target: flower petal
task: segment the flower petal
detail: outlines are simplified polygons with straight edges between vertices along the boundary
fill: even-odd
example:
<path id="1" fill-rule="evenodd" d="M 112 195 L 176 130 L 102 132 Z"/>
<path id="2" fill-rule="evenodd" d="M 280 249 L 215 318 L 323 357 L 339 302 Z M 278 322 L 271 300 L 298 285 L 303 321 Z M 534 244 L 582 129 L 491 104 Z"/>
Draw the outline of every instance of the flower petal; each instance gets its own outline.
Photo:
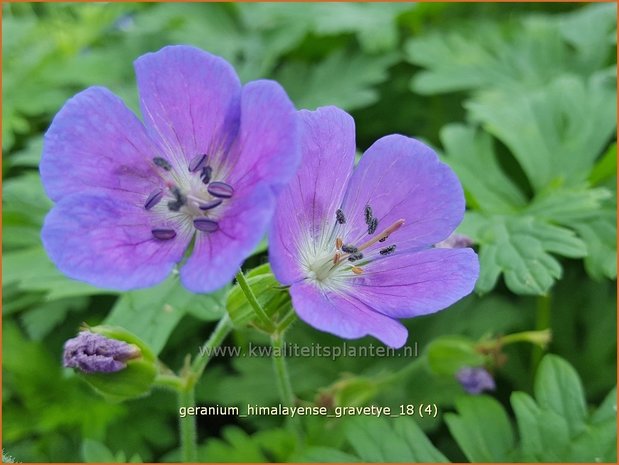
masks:
<path id="1" fill-rule="evenodd" d="M 231 281 L 243 262 L 251 253 L 261 240 L 265 233 L 272 215 L 275 203 L 274 195 L 268 186 L 259 186 L 252 192 L 241 198 L 235 198 L 218 222 L 219 229 L 215 232 L 205 233 L 198 231 L 193 253 L 181 270 L 181 280 L 186 287 L 194 292 L 211 292 Z"/>
<path id="2" fill-rule="evenodd" d="M 47 193 L 52 200 L 57 201 L 72 194 L 95 188 L 102 188 L 111 190 L 115 196 L 130 198 L 135 193 L 150 192 L 160 182 L 152 165 L 152 159 L 156 153 L 156 148 L 148 137 L 142 124 L 120 99 L 108 90 L 101 87 L 91 87 L 71 98 L 56 115 L 46 134 L 40 167 L 41 177 Z"/>
<path id="3" fill-rule="evenodd" d="M 251 82 L 243 87 L 241 97 L 241 118 L 238 136 L 223 162 L 224 180 L 234 186 L 235 192 L 250 190 L 258 183 L 263 182 L 273 186 L 277 192 L 289 180 L 298 168 L 301 156 L 298 137 L 298 114 L 283 88 L 274 81 L 261 80 Z"/>
<path id="4" fill-rule="evenodd" d="M 300 167 L 291 181 L 279 196 L 269 243 L 270 259 L 274 273 L 280 282 L 289 284 L 302 278 L 301 265 L 302 249 L 327 239 L 326 234 L 336 222 L 336 211 L 340 205 L 353 167 L 355 152 L 355 131 L 353 119 L 345 112 L 335 107 L 324 107 L 312 112 L 303 110 L 299 112 L 301 119 L 301 136 L 302 158 Z"/>
<path id="5" fill-rule="evenodd" d="M 364 273 L 353 279 L 352 286 L 355 296 L 369 306 L 384 314 L 394 318 L 407 318 L 432 313 L 447 307 L 472 292 L 479 273 L 479 261 L 474 251 L 470 248 L 452 249 L 431 248 L 421 251 L 399 254 L 374 261 L 364 267 Z"/>
<path id="6" fill-rule="evenodd" d="M 364 214 L 366 205 L 370 205 L 373 215 L 378 221 L 377 234 L 399 219 L 404 219 L 406 224 L 392 235 L 399 250 L 429 246 L 446 238 L 462 220 L 465 206 L 463 190 L 455 174 L 446 164 L 442 163 L 429 147 L 414 139 L 399 135 L 390 135 L 380 139 L 370 147 L 362 157 L 351 179 L 343 207 L 351 223 L 347 241 L 363 242 L 370 238 Z"/>
<path id="7" fill-rule="evenodd" d="M 238 130 L 240 82 L 232 66 L 221 58 L 190 46 L 167 46 L 157 52 L 145 54 L 134 62 L 140 97 L 141 108 L 145 123 L 153 140 L 157 141 L 162 155 L 180 170 L 186 170 L 189 163 L 197 154 L 207 154 L 210 158 L 226 150 Z"/>
<path id="8" fill-rule="evenodd" d="M 182 257 L 191 237 L 192 231 L 180 224 L 165 223 L 158 216 L 130 203 L 117 201 L 102 193 L 92 194 L 78 194 L 64 198 L 56 204 L 46 217 L 42 232 L 43 243 L 50 258 L 62 272 L 72 278 L 84 281 L 99 287 L 120 290 L 126 290 L 151 286 L 163 280 Z M 158 240 L 153 238 L 152 229 L 158 227 L 173 228 L 176 232 L 176 237 L 170 240 Z"/>
<path id="9" fill-rule="evenodd" d="M 325 294 L 314 286 L 308 283 L 296 283 L 290 289 L 293 305 L 300 318 L 304 321 L 317 329 L 331 333 L 344 338 L 352 339 L 370 335 L 375 337 L 387 345 L 396 348 L 402 347 L 405 343 L 408 335 L 407 329 L 397 321 L 374 311 L 360 301 L 350 296 L 340 295 L 333 293 Z"/>

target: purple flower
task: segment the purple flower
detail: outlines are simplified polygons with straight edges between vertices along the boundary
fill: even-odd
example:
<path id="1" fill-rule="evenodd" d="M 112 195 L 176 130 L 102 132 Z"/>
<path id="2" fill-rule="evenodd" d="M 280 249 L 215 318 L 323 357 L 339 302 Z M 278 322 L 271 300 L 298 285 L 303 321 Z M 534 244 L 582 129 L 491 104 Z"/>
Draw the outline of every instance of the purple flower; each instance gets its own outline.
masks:
<path id="1" fill-rule="evenodd" d="M 279 198 L 270 239 L 270 259 L 275 276 L 283 283 L 289 285 L 294 307 L 300 318 L 316 328 L 347 338 L 358 338 L 369 334 L 394 347 L 400 347 L 406 342 L 407 330 L 397 319 L 429 314 L 445 308 L 472 291 L 479 272 L 478 258 L 471 248 L 442 249 L 431 246 L 448 237 L 462 219 L 465 205 L 461 185 L 452 170 L 440 161 L 432 150 L 416 140 L 399 135 L 385 136 L 369 148 L 353 173 L 355 150 L 354 122 L 348 114 L 334 107 L 326 107 L 313 112 L 301 111 L 302 165 Z"/>
<path id="2" fill-rule="evenodd" d="M 47 194 L 57 203 L 46 219 L 42 233 L 43 245 L 58 268 L 69 276 L 98 286 L 122 290 L 151 286 L 163 280 L 183 257 L 190 244 L 193 252 L 179 272 L 183 284 L 192 291 L 207 292 L 226 284 L 264 235 L 275 207 L 275 195 L 298 167 L 297 113 L 283 90 L 276 82 L 263 80 L 241 85 L 232 67 L 223 59 L 189 46 L 171 46 L 138 58 L 135 65 L 144 124 L 113 94 L 105 88 L 92 87 L 71 98 L 55 117 L 46 135 L 40 171 Z"/>
<path id="3" fill-rule="evenodd" d="M 65 343 L 63 359 L 65 367 L 76 368 L 86 373 L 104 372 L 107 373 L 116 372 L 126 368 L 126 362 L 132 358 L 136 358 L 140 356 L 140 350 L 135 346 L 122 341 L 108 338 L 102 335 L 86 331 L 81 331 L 77 337 L 70 339 Z"/>
<path id="4" fill-rule="evenodd" d="M 485 369 L 481 367 L 462 367 L 456 374 L 456 378 L 466 391 L 471 394 L 479 394 L 484 391 L 495 390 L 495 383 L 490 373 Z"/>

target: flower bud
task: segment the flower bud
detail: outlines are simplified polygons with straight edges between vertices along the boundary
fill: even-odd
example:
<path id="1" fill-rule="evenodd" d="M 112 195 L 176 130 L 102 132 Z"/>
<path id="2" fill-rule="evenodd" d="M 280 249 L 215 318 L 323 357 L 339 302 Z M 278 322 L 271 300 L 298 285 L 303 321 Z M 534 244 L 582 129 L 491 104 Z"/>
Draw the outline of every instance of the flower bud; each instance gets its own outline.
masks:
<path id="1" fill-rule="evenodd" d="M 458 381 L 467 392 L 471 394 L 480 394 L 481 392 L 495 389 L 495 382 L 491 374 L 483 367 L 464 367 L 457 371 L 455 376 Z"/>
<path id="2" fill-rule="evenodd" d="M 158 372 L 156 358 L 150 349 L 136 336 L 122 328 L 110 326 L 96 326 L 80 332 L 76 337 L 65 342 L 63 360 L 65 367 L 75 368 L 78 372 L 79 376 L 86 380 L 95 390 L 110 400 L 120 401 L 145 395 L 149 392 Z"/>
<path id="3" fill-rule="evenodd" d="M 328 388 L 323 394 L 323 401 L 325 393 L 329 395 L 331 406 L 338 406 L 353 407 L 366 405 L 369 401 L 373 399 L 378 392 L 378 387 L 375 381 L 365 377 L 349 376 L 336 382 Z"/>

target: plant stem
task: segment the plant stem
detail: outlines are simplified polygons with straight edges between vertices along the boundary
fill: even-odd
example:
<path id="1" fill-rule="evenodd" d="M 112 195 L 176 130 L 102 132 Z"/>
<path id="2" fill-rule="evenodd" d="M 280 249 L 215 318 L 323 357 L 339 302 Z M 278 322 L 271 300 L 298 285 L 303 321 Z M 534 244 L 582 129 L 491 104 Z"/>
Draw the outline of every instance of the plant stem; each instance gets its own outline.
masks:
<path id="1" fill-rule="evenodd" d="M 182 461 L 186 463 L 196 462 L 197 458 L 197 438 L 196 417 L 192 415 L 186 415 L 182 418 L 179 414 L 179 423 Z M 193 407 L 195 403 L 195 398 L 194 389 L 193 386 L 178 391 L 178 407 Z"/>
<path id="2" fill-rule="evenodd" d="M 260 304 L 256 298 L 247 281 L 242 271 L 240 270 L 236 275 L 236 279 L 247 300 L 259 318 L 262 322 L 268 332 L 273 332 L 275 329 L 274 323 L 272 321 Z"/>
<path id="3" fill-rule="evenodd" d="M 399 370 L 386 376 L 383 378 L 378 380 L 377 384 L 381 385 L 388 384 L 405 379 L 417 372 L 424 367 L 425 361 L 425 357 L 422 356 L 412 361 Z"/>
<path id="4" fill-rule="evenodd" d="M 551 319 L 551 298 L 550 294 L 537 297 L 536 322 L 536 330 L 543 330 L 550 327 Z M 533 347 L 531 358 L 531 371 L 532 377 L 535 371 L 544 351 L 539 347 Z"/>
<path id="5" fill-rule="evenodd" d="M 272 350 L 272 358 L 280 396 L 283 405 L 289 407 L 295 405 L 295 399 L 285 358 L 283 333 L 276 332 L 271 335 Z M 303 438 L 303 432 L 296 416 L 292 417 L 288 417 L 291 425 L 299 437 Z"/>
<path id="6" fill-rule="evenodd" d="M 201 348 L 200 353 L 194 360 L 191 369 L 191 379 L 188 380 L 188 384 L 193 388 L 202 375 L 207 365 L 211 359 L 215 348 L 220 346 L 231 330 L 232 328 L 232 323 L 227 313 L 220 319 L 220 320 L 208 339 Z"/>

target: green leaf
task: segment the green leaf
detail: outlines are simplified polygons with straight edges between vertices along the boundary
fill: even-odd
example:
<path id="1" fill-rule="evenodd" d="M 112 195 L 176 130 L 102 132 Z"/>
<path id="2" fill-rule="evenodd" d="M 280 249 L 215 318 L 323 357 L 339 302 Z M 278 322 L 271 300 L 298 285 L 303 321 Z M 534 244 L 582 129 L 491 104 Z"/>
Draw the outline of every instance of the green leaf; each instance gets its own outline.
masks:
<path id="1" fill-rule="evenodd" d="M 592 185 L 596 185 L 608 180 L 615 178 L 617 175 L 617 144 L 613 143 L 595 165 L 590 174 L 588 180 Z"/>
<path id="2" fill-rule="evenodd" d="M 500 274 L 504 272 L 506 285 L 515 293 L 526 294 L 545 294 L 562 273 L 561 265 L 550 253 L 554 253 L 569 257 L 581 257 L 587 254 L 586 245 L 571 230 L 549 224 L 530 216 L 497 216 L 488 217 L 471 211 L 465 216 L 465 220 L 460 229 L 481 245 L 479 256 L 480 260 L 480 275 L 476 287 L 479 292 L 488 292 L 494 287 Z"/>
<path id="3" fill-rule="evenodd" d="M 128 292 L 121 295 L 106 319 L 105 324 L 123 327 L 141 338 L 157 354 L 162 350 L 168 338 L 183 316 L 187 313 L 189 308 L 194 308 L 193 313 L 198 313 L 202 319 L 216 320 L 223 315 L 223 306 L 219 303 L 213 306 L 209 303 L 219 295 L 222 299 L 224 294 L 206 295 L 194 294 L 185 289 L 180 283 L 176 276 L 171 276 L 160 285 L 147 289 Z"/>
<path id="4" fill-rule="evenodd" d="M 608 394 L 602 403 L 593 413 L 591 417 L 591 424 L 600 423 L 605 421 L 609 419 L 615 419 L 617 412 L 617 390 L 616 385 Z"/>
<path id="5" fill-rule="evenodd" d="M 541 408 L 552 411 L 566 419 L 571 437 L 583 431 L 587 415 L 583 389 L 578 375 L 570 364 L 555 355 L 546 355 L 542 360 L 538 369 L 535 382 L 535 396 Z"/>
<path id="6" fill-rule="evenodd" d="M 517 419 L 521 440 L 521 460 L 526 461 L 557 462 L 587 462 L 616 461 L 616 389 L 612 390 L 597 411 L 590 416 L 587 414 L 584 395 L 579 378 L 574 369 L 567 362 L 555 355 L 547 355 L 542 359 L 535 381 L 535 392 L 537 403 L 527 394 L 517 392 L 512 394 L 511 401 Z"/>
<path id="7" fill-rule="evenodd" d="M 511 397 L 511 401 L 517 420 L 521 440 L 520 451 L 521 455 L 520 460 L 529 461 L 545 461 L 560 462 L 565 456 L 565 452 L 570 442 L 570 437 L 567 420 L 554 412 L 550 410 L 541 409 L 531 397 L 521 392 L 514 392 Z"/>
<path id="8" fill-rule="evenodd" d="M 442 128 L 440 136 L 446 152 L 446 161 L 455 171 L 467 192 L 471 195 L 477 208 L 487 212 L 506 213 L 524 207 L 527 201 L 522 193 L 500 167 L 492 146 L 492 140 L 488 135 L 473 128 L 458 124 L 452 124 Z M 479 175 L 483 172 L 484 176 Z"/>
<path id="9" fill-rule="evenodd" d="M 69 278 L 59 272 L 55 266 L 49 259 L 41 246 L 37 246 L 32 248 L 4 253 L 2 258 L 3 268 L 3 286 L 15 285 L 19 290 L 29 292 L 43 292 L 45 300 L 50 301 L 61 298 L 114 293 L 113 291 L 104 290 Z"/>
<path id="10" fill-rule="evenodd" d="M 563 72 L 569 62 L 566 58 L 567 48 L 560 38 L 557 24 L 545 18 L 529 18 L 521 21 L 515 20 L 502 24 L 497 22 L 477 21 L 461 25 L 461 32 L 451 32 L 438 31 L 409 40 L 406 44 L 407 60 L 428 69 L 417 74 L 411 82 L 412 89 L 418 93 L 427 94 L 492 87 L 511 88 L 531 87 L 544 83 Z"/>
<path id="11" fill-rule="evenodd" d="M 604 208 L 597 211 L 596 218 L 571 224 L 572 228 L 577 231 L 581 238 L 585 241 L 587 248 L 587 255 L 585 258 L 585 266 L 588 274 L 593 278 L 600 279 L 604 277 L 611 279 L 616 279 L 617 275 L 617 233 L 616 212 L 616 208 Z"/>
<path id="12" fill-rule="evenodd" d="M 584 69 L 597 69 L 607 63 L 608 59 L 613 47 L 611 37 L 615 37 L 617 9 L 616 5 L 612 3 L 588 5 L 574 12 L 566 14 L 559 18 L 560 32 L 568 43 L 575 48 L 578 64 Z"/>
<path id="13" fill-rule="evenodd" d="M 444 27 L 408 41 L 405 46 L 408 61 L 425 68 L 412 79 L 411 86 L 414 91 L 425 94 L 478 89 L 499 88 L 510 91 L 517 89 L 530 89 L 545 85 L 549 81 L 566 74 L 576 74 L 587 77 L 608 63 L 613 44 L 609 39 L 615 35 L 611 32 L 616 28 L 614 6 L 599 5 L 581 9 L 568 14 L 552 16 L 534 15 L 522 17 L 511 15 L 508 21 L 486 21 L 477 19 L 459 24 L 457 29 L 451 28 L 446 31 Z"/>
<path id="14" fill-rule="evenodd" d="M 246 276 L 247 281 L 258 301 L 269 316 L 273 315 L 278 311 L 286 311 L 290 306 L 290 298 L 287 290 L 283 289 L 272 273 L 268 263 L 251 270 Z M 226 308 L 234 325 L 238 327 L 243 327 L 258 318 L 238 284 L 232 288 L 227 297 L 226 302 Z"/>
<path id="15" fill-rule="evenodd" d="M 82 444 L 82 457 L 85 462 L 102 463 L 119 463 L 114 453 L 110 450 L 101 442 L 85 438 Z"/>
<path id="16" fill-rule="evenodd" d="M 298 457 L 294 457 L 294 461 L 303 463 L 307 462 L 314 463 L 339 463 L 346 462 L 350 463 L 361 462 L 358 456 L 343 452 L 337 449 L 327 447 L 315 446 L 309 448 Z"/>
<path id="17" fill-rule="evenodd" d="M 72 298 L 59 299 L 35 306 L 22 313 L 21 320 L 27 333 L 31 339 L 39 341 L 49 334 L 52 330 L 62 323 L 70 312 L 83 310 L 90 300 L 81 296 Z"/>
<path id="18" fill-rule="evenodd" d="M 358 54 L 350 56 L 343 50 L 336 50 L 321 62 L 314 65 L 298 62 L 289 62 L 284 65 L 276 77 L 282 84 L 297 107 L 312 109 L 325 105 L 335 105 L 347 110 L 352 110 L 368 106 L 378 100 L 378 93 L 373 87 L 386 80 L 388 76 L 387 69 L 397 61 L 398 56 L 395 52 L 383 54 L 379 56 L 371 56 Z"/>
<path id="19" fill-rule="evenodd" d="M 466 105 L 473 119 L 481 123 L 485 129 L 506 144 L 522 167 L 535 191 L 540 192 L 553 183 L 560 183 L 564 185 L 580 185 L 589 175 L 595 161 L 608 143 L 616 126 L 616 95 L 615 84 L 600 76 L 594 76 L 587 81 L 574 77 L 562 77 L 553 81 L 545 87 L 534 91 L 524 90 L 507 92 L 501 91 L 486 91 Z"/>
<path id="20" fill-rule="evenodd" d="M 491 397 L 485 396 L 469 397 L 459 397 L 456 401 L 457 414 L 445 414 L 445 420 L 450 431 L 470 462 L 509 462 L 514 448 L 514 435 L 507 415 L 501 404 Z"/>
<path id="21" fill-rule="evenodd" d="M 353 420 L 347 430 L 347 437 L 356 453 L 363 462 L 403 462 L 407 463 L 420 462 L 431 462 L 444 463 L 448 462 L 445 456 L 435 448 L 413 419 L 406 417 L 391 419 L 368 417 L 360 417 Z"/>
<path id="22" fill-rule="evenodd" d="M 53 204 L 44 193 L 38 173 L 30 172 L 23 175 L 5 180 L 3 184 L 3 209 L 2 213 L 3 225 L 3 248 L 10 249 L 40 245 L 40 231 L 44 217 Z"/>
<path id="23" fill-rule="evenodd" d="M 266 462 L 271 461 L 271 457 L 278 462 L 286 462 L 289 455 L 295 450 L 296 440 L 294 433 L 281 429 L 264 430 L 250 435 L 237 426 L 227 426 L 222 432 L 222 439 L 214 438 L 209 438 L 205 445 L 199 446 L 198 457 L 202 462 Z"/>

